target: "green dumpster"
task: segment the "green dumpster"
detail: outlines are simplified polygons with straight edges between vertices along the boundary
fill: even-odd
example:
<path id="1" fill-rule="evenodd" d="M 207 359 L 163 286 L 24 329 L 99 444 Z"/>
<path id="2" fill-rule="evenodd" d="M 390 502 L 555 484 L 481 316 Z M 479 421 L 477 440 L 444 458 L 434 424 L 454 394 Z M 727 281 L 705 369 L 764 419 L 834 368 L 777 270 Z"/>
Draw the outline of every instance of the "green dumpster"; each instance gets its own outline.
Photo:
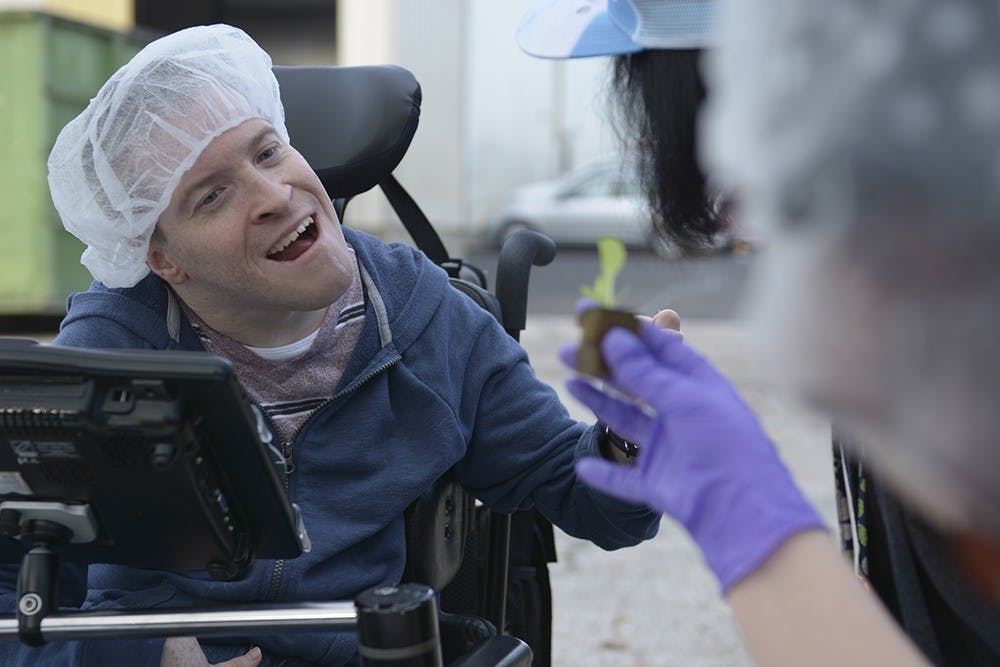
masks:
<path id="1" fill-rule="evenodd" d="M 79 261 L 84 246 L 63 229 L 47 192 L 46 159 L 60 128 L 83 109 L 102 84 L 115 70 L 141 48 L 144 42 L 137 37 L 77 23 L 36 12 L 20 11 L 0 11 L 0 190 L 0 315 L 55 314 L 63 312 L 67 293 L 87 287 L 91 277 Z"/>

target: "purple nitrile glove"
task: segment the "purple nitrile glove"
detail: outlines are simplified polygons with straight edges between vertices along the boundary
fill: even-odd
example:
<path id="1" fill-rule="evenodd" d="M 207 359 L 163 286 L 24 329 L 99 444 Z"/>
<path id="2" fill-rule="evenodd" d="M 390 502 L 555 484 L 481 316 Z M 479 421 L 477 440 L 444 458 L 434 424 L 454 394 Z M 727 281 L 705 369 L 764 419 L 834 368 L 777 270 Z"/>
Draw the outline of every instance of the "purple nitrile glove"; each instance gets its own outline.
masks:
<path id="1" fill-rule="evenodd" d="M 612 375 L 607 385 L 646 404 L 642 406 L 621 397 L 612 397 L 584 379 L 571 379 L 567 385 L 570 392 L 620 435 L 640 444 L 636 466 L 623 466 L 592 457 L 577 461 L 577 476 L 601 492 L 667 513 L 684 525 L 703 552 L 706 561 L 720 581 L 723 592 L 761 565 L 786 539 L 801 531 L 824 528 L 822 521 L 795 484 L 755 415 L 721 374 L 674 333 L 643 322 L 638 337 L 618 327 L 604 337 L 602 350 Z M 569 345 L 559 354 L 572 368 L 576 350 Z"/>

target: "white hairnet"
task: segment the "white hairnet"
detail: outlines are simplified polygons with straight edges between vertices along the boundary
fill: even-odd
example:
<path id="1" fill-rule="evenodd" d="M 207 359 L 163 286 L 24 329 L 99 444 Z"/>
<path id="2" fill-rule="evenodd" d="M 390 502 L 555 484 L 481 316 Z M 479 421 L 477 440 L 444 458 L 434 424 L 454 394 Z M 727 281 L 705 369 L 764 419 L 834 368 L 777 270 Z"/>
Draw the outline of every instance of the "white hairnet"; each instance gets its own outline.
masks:
<path id="1" fill-rule="evenodd" d="M 48 178 L 52 199 L 66 229 L 88 245 L 81 259 L 94 277 L 110 287 L 132 287 L 147 274 L 146 257 L 150 236 L 180 179 L 214 138 L 247 120 L 260 117 L 270 122 L 283 139 L 287 140 L 283 110 L 269 56 L 243 31 L 225 24 L 184 29 L 150 43 L 101 87 L 86 109 L 60 132 L 48 160 Z"/>
<path id="2" fill-rule="evenodd" d="M 702 138 L 709 169 L 736 189 L 747 223 L 768 238 L 754 309 L 759 330 L 772 354 L 774 374 L 790 378 L 863 439 L 870 457 L 941 525 L 977 529 L 1000 534 L 1000 381 L 1000 129 L 1000 4 L 966 0 L 744 0 L 728 3 L 722 18 L 722 47 L 711 57 L 706 73 L 711 89 Z"/>

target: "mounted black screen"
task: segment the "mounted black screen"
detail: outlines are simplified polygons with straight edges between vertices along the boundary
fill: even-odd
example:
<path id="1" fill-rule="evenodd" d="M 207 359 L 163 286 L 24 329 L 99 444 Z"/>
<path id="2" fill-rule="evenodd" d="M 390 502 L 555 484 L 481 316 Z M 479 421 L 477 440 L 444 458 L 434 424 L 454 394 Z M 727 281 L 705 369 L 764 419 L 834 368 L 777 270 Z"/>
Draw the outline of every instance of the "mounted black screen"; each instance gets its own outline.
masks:
<path id="1" fill-rule="evenodd" d="M 275 460 L 266 443 L 270 435 L 258 412 L 247 401 L 226 360 L 209 354 L 191 352 L 86 350 L 40 345 L 28 340 L 0 340 L 0 503 L 57 502 L 73 507 L 89 506 L 98 523 L 95 541 L 59 546 L 56 550 L 64 559 L 91 562 L 119 562 L 141 567 L 202 568 L 248 561 L 249 556 L 291 558 L 301 553 L 295 511 L 283 490 Z M 24 548 L 14 539 L 0 536 L 0 560 L 18 561 Z"/>

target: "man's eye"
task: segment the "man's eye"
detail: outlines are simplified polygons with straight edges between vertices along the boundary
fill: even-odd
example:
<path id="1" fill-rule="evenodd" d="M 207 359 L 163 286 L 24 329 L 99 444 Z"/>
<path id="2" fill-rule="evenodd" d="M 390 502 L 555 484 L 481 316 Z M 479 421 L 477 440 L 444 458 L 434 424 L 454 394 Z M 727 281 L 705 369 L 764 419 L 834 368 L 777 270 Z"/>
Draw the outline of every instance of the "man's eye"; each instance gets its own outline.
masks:
<path id="1" fill-rule="evenodd" d="M 258 156 L 258 162 L 263 162 L 268 160 L 273 157 L 277 154 L 277 147 L 269 147 L 261 152 Z"/>
<path id="2" fill-rule="evenodd" d="M 205 206 L 209 205 L 213 203 L 217 200 L 221 193 L 221 189 L 216 189 L 210 193 L 200 202 L 200 206 Z"/>

